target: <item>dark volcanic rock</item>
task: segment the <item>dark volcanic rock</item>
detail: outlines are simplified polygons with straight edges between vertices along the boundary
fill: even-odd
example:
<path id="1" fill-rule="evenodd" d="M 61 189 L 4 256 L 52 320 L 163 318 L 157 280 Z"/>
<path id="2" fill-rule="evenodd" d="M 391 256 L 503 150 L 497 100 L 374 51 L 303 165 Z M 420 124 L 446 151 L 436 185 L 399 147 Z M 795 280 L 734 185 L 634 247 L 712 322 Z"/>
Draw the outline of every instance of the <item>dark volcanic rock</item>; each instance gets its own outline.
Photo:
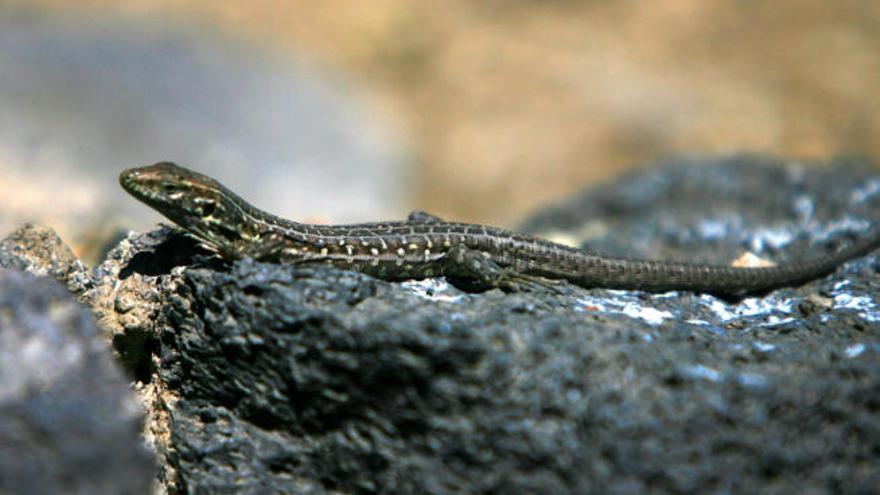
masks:
<path id="1" fill-rule="evenodd" d="M 14 270 L 0 268 L 0 493 L 26 493 L 139 494 L 148 493 L 153 476 L 153 464 L 140 436 L 141 409 L 110 355 L 89 313 L 55 282 L 36 278 Z"/>
<path id="2" fill-rule="evenodd" d="M 155 319 L 160 303 L 158 283 L 162 276 L 169 275 L 174 268 L 190 265 L 200 256 L 204 256 L 191 238 L 171 229 L 164 227 L 158 230 L 144 234 L 129 233 L 119 244 L 109 251 L 106 260 L 94 269 L 94 282 L 83 298 L 92 308 L 102 328 L 107 332 L 124 367 L 139 380 L 149 383 L 154 349 Z"/>
<path id="3" fill-rule="evenodd" d="M 27 271 L 35 275 L 51 277 L 66 285 L 73 294 L 81 294 L 91 286 L 91 280 L 86 268 L 76 257 L 70 249 L 51 228 L 42 227 L 31 224 L 25 224 L 0 241 L 0 267 L 14 268 Z"/>
<path id="4" fill-rule="evenodd" d="M 101 288 L 123 276 L 155 294 L 143 323 L 156 354 L 151 368 L 163 465 L 160 477 L 171 491 L 189 492 L 576 493 L 786 493 L 809 492 L 872 493 L 880 483 L 880 315 L 878 311 L 878 253 L 847 263 L 834 274 L 801 286 L 735 301 L 688 293 L 649 294 L 563 286 L 547 292 L 466 294 L 439 280 L 397 284 L 327 267 L 294 267 L 242 261 L 217 265 L 163 231 L 150 234 L 148 256 L 118 257 L 96 282 Z M 737 157 L 714 164 L 685 163 L 651 171 L 587 194 L 528 223 L 532 229 L 561 231 L 606 253 L 728 262 L 745 248 L 777 261 L 823 252 L 874 228 L 880 215 L 880 177 L 863 163 L 841 161 L 821 170 L 773 160 Z"/>
<path id="5" fill-rule="evenodd" d="M 138 389 L 149 410 L 147 432 L 160 455 L 159 480 L 170 493 L 645 493 L 875 493 L 880 483 L 880 252 L 852 261 L 823 279 L 738 300 L 681 292 L 658 294 L 561 286 L 521 293 L 464 293 L 439 279 L 395 284 L 328 267 L 299 267 L 214 259 L 189 238 L 169 228 L 124 238 L 90 274 L 50 230 L 27 225 L 0 243 L 0 264 L 56 278 L 91 307 L 126 368 L 142 383 Z M 578 196 L 529 220 L 524 229 L 609 254 L 727 263 L 746 250 L 778 262 L 826 252 L 880 226 L 880 176 L 864 162 L 840 159 L 821 168 L 757 157 L 733 157 L 709 163 L 698 160 L 666 164 Z M 0 492 L 143 493 L 152 466 L 135 432 L 138 423 L 124 384 L 105 353 L 90 319 L 54 284 L 0 269 Z"/>

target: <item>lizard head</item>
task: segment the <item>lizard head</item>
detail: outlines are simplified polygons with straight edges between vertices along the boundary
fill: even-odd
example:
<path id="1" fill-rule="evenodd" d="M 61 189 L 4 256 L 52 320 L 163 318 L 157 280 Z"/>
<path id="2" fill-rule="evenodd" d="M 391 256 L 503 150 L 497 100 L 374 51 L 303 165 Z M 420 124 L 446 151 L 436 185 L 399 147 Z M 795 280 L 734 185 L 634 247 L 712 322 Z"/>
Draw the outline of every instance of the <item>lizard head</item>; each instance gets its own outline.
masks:
<path id="1" fill-rule="evenodd" d="M 159 212 L 179 226 L 190 232 L 210 246 L 220 251 L 232 254 L 247 234 L 248 218 L 250 214 L 246 209 L 244 201 L 214 179 L 168 162 L 161 162 L 153 165 L 125 170 L 119 175 L 119 182 L 124 189 L 136 198 Z"/>

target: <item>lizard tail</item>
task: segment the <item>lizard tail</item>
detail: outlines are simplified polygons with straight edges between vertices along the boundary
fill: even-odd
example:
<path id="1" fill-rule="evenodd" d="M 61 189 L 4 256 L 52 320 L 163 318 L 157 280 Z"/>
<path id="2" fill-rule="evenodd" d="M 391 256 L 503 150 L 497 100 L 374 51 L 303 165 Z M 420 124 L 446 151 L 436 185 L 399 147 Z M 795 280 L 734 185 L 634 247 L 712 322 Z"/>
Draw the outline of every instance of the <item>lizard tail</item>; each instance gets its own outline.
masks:
<path id="1" fill-rule="evenodd" d="M 799 261 L 794 261 L 770 267 L 745 267 L 607 257 L 595 255 L 569 260 L 568 270 L 550 275 L 567 279 L 581 286 L 625 289 L 637 289 L 652 292 L 662 292 L 674 290 L 684 290 L 729 296 L 760 292 L 780 287 L 795 286 L 829 274 L 846 261 L 865 255 L 880 247 L 880 229 L 877 232 L 832 254 Z"/>

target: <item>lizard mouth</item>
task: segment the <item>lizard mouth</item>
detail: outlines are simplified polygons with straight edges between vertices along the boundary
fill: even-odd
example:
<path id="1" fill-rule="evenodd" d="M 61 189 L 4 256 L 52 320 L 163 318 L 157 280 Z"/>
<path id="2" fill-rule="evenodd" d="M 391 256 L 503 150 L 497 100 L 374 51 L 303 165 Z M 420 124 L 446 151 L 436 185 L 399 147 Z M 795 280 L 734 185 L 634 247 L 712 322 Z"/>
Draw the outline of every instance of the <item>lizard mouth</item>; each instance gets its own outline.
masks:
<path id="1" fill-rule="evenodd" d="M 156 195 L 150 193 L 150 183 L 152 182 L 145 172 L 143 168 L 129 168 L 121 172 L 119 176 L 119 182 L 123 189 L 137 198 L 142 200 L 151 199 Z"/>
<path id="2" fill-rule="evenodd" d="M 124 190 L 145 204 L 158 211 L 176 222 L 184 222 L 188 220 L 183 213 L 186 209 L 185 202 L 181 201 L 184 194 L 184 189 L 172 181 L 167 180 L 168 172 L 174 165 L 161 163 L 146 167 L 130 168 L 122 171 L 119 176 L 119 183 Z"/>
<path id="3" fill-rule="evenodd" d="M 161 162 L 150 166 L 125 169 L 119 174 L 119 182 L 123 189 L 137 198 L 155 207 L 156 204 L 169 203 L 179 200 L 183 193 L 182 184 L 187 181 L 176 172 L 181 168 L 167 162 Z"/>
<path id="4" fill-rule="evenodd" d="M 119 176 L 119 183 L 126 191 L 131 192 L 134 188 L 134 184 L 138 175 L 139 175 L 138 170 L 134 168 L 130 168 L 122 171 Z"/>

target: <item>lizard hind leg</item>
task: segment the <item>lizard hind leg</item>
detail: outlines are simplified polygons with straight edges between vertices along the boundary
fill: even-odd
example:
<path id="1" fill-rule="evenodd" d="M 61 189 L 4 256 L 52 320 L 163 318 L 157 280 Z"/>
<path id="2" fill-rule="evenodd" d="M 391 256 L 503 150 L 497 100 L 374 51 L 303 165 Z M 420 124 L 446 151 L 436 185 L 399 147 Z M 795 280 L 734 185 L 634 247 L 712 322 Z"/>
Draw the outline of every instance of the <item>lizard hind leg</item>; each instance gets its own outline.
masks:
<path id="1" fill-rule="evenodd" d="M 557 290 L 563 282 L 530 275 L 526 275 L 501 266 L 492 260 L 488 254 L 478 250 L 470 249 L 463 245 L 457 245 L 447 252 L 442 261 L 442 273 L 451 284 L 467 292 L 480 292 L 497 288 L 507 292 L 515 292 Z"/>

